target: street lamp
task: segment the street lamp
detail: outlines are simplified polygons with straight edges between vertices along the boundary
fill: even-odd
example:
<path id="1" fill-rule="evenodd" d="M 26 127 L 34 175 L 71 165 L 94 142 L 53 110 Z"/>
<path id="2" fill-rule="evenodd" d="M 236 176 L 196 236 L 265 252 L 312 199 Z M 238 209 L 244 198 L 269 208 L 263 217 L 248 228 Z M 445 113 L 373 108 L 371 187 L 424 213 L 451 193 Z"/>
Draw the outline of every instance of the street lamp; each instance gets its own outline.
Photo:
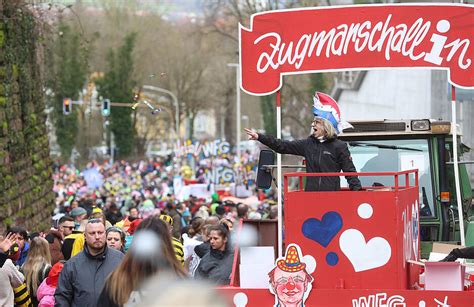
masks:
<path id="1" fill-rule="evenodd" d="M 143 88 L 141 89 L 146 90 L 158 92 L 165 93 L 171 96 L 173 100 L 173 104 L 174 104 L 176 108 L 175 119 L 175 125 L 176 137 L 178 141 L 180 137 L 179 132 L 180 123 L 179 125 L 179 105 L 178 100 L 175 94 L 168 90 L 154 86 L 149 85 L 145 85 L 141 87 Z"/>
<path id="2" fill-rule="evenodd" d="M 235 67 L 236 69 L 236 129 L 237 147 L 236 151 L 239 163 L 241 162 L 241 151 L 240 147 L 241 135 L 241 119 L 240 98 L 240 65 L 237 63 L 228 63 L 227 66 L 230 67 Z"/>

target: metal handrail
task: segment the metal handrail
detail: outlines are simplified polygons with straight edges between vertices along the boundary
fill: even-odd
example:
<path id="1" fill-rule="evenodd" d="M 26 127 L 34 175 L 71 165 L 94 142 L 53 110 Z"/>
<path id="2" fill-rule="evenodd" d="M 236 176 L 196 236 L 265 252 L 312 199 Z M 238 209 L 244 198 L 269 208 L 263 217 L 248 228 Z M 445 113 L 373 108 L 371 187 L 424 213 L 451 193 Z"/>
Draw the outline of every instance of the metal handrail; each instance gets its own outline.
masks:
<path id="1" fill-rule="evenodd" d="M 404 188 L 410 187 L 409 182 L 409 175 L 414 173 L 415 177 L 415 184 L 412 186 L 415 187 L 419 185 L 418 173 L 418 169 L 411 169 L 413 170 L 408 170 L 396 172 L 343 172 L 321 173 L 316 173 L 294 172 L 284 174 L 284 185 L 285 183 L 284 191 L 287 192 L 288 190 L 287 184 L 290 177 L 299 177 L 300 181 L 299 190 L 301 192 L 303 184 L 302 183 L 303 177 L 338 177 L 345 176 L 343 177 L 352 176 L 395 176 L 395 190 L 399 190 L 399 175 L 405 176 L 405 184 Z M 376 189 L 378 187 L 370 187 Z"/>

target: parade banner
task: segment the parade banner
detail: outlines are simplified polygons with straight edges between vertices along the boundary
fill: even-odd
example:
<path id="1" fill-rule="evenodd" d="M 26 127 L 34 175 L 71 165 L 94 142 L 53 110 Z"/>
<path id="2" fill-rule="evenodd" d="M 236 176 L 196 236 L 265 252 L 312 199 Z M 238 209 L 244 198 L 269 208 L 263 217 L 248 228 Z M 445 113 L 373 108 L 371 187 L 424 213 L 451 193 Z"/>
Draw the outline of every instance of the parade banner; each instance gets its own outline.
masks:
<path id="1" fill-rule="evenodd" d="M 183 145 L 178 142 L 174 145 L 174 152 L 178 157 L 188 155 L 194 156 L 196 157 L 201 156 L 205 158 L 213 157 L 228 154 L 231 152 L 231 148 L 230 143 L 224 140 L 217 139 L 213 141 L 208 141 L 201 143 L 198 141 L 187 140 Z"/>
<path id="2" fill-rule="evenodd" d="M 314 8 L 271 11 L 252 15 L 250 22 L 250 29 L 240 26 L 240 49 L 241 87 L 243 91 L 253 95 L 267 95 L 275 92 L 281 88 L 283 75 L 306 73 L 311 72 L 359 70 L 391 68 L 423 68 L 448 70 L 448 78 L 453 85 L 463 88 L 474 88 L 474 72 L 472 60 L 474 56 L 474 33 L 473 29 L 474 7 L 469 5 L 443 4 L 431 4 L 409 5 L 382 5 Z"/>

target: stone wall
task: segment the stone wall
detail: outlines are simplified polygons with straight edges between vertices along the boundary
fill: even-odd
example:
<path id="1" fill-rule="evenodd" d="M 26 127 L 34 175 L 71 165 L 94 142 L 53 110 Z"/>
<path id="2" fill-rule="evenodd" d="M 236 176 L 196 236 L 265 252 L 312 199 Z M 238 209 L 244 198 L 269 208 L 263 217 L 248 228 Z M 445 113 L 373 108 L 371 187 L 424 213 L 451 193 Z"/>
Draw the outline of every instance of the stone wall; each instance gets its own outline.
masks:
<path id="1" fill-rule="evenodd" d="M 41 62 L 38 50 L 40 40 L 35 19 L 21 1 L 3 1 L 0 11 L 2 18 L 0 25 L 0 177 L 0 235 L 10 225 L 23 225 L 29 230 L 41 230 L 49 228 L 48 221 L 54 206 L 54 199 L 52 175 L 52 162 L 49 156 L 49 145 L 45 122 L 47 117 L 44 111 L 45 105 L 40 69 Z"/>

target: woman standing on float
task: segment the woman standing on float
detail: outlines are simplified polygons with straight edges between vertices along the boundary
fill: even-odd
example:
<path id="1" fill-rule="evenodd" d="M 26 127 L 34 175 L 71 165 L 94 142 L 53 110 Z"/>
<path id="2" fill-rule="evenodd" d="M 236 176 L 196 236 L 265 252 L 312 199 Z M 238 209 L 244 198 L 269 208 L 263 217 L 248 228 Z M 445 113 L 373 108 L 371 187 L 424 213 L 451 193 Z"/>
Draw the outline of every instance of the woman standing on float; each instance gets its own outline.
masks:
<path id="1" fill-rule="evenodd" d="M 257 140 L 277 152 L 283 154 L 290 154 L 302 156 L 306 159 L 306 171 L 310 173 L 333 172 L 356 172 L 356 170 L 346 143 L 337 139 L 337 135 L 343 128 L 343 123 L 341 123 L 339 107 L 335 100 L 327 94 L 316 92 L 313 98 L 314 102 L 313 109 L 314 118 L 312 124 L 312 135 L 305 139 L 290 141 L 286 141 L 274 138 L 273 136 L 257 133 L 247 128 L 244 129 L 250 140 Z M 340 181 L 339 177 L 308 177 L 305 191 L 336 191 L 340 190 Z M 361 189 L 361 184 L 357 176 L 346 176 L 350 189 L 356 191 Z"/>

